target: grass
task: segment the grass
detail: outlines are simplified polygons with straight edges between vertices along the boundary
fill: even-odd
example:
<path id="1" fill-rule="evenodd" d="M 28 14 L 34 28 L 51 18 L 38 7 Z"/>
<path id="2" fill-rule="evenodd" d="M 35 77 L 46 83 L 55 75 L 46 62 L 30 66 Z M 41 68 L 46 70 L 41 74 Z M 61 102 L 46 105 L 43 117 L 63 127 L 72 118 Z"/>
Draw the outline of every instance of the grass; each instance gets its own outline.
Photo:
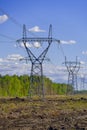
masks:
<path id="1" fill-rule="evenodd" d="M 25 113 L 25 109 L 28 114 L 29 110 L 30 109 L 39 110 L 41 109 L 46 112 L 46 111 L 51 113 L 51 110 L 54 114 L 54 111 L 65 110 L 63 111 L 68 110 L 72 111 L 75 110 L 86 109 L 87 107 L 87 96 L 85 95 L 80 95 L 68 96 L 64 95 L 60 96 L 55 95 L 57 96 L 46 96 L 44 100 L 39 99 L 41 98 L 35 97 L 31 99 L 33 100 L 27 99 L 29 98 L 24 98 L 24 101 L 18 100 L 20 101 L 16 100 L 11 100 L 8 98 L 1 102 L 0 101 L 0 112 L 4 114 L 6 114 L 7 112 L 7 114 L 15 110 L 19 110 L 18 109 L 22 112 Z M 0 100 L 1 101 L 2 97 Z"/>
<path id="2" fill-rule="evenodd" d="M 65 122 L 66 129 L 67 127 L 67 123 L 72 123 L 73 129 L 71 126 L 72 130 L 74 130 L 75 119 L 78 124 L 78 118 L 76 118 L 83 115 L 84 114 L 85 116 L 85 110 L 87 113 L 87 96 L 85 95 L 75 95 L 71 96 L 61 95 L 55 95 L 51 96 L 46 96 L 44 100 L 43 100 L 38 97 L 32 97 L 32 99 L 26 98 L 27 97 L 21 98 L 0 98 L 0 121 L 2 121 L 2 119 L 7 119 L 7 121 L 8 121 L 14 125 L 14 121 L 16 121 L 17 125 L 21 125 L 20 124 L 21 120 L 23 122 L 24 120 L 24 124 L 21 124 L 22 125 L 26 126 L 30 123 L 28 122 L 32 122 L 32 126 L 34 125 L 33 122 L 35 123 L 36 120 L 36 124 L 35 124 L 37 127 L 37 124 L 42 125 L 41 122 L 42 120 L 43 122 L 43 126 L 44 128 L 49 126 L 51 124 L 56 128 L 60 128 L 61 124 L 62 125 L 62 120 L 64 124 Z M 80 125 L 82 123 L 83 119 L 80 121 Z M 59 122 L 60 124 L 58 124 L 58 120 Z M 81 112 L 82 114 L 82 115 L 80 114 Z M 68 119 L 69 122 L 67 122 Z M 39 128 L 35 129 L 38 130 L 38 129 Z M 26 124 L 25 122 L 26 120 Z M 40 127 L 39 125 L 38 127 Z M 67 130 L 69 130 L 68 128 Z M 65 121 L 66 120 L 66 123 Z M 10 124 L 9 125 L 10 127 Z"/>

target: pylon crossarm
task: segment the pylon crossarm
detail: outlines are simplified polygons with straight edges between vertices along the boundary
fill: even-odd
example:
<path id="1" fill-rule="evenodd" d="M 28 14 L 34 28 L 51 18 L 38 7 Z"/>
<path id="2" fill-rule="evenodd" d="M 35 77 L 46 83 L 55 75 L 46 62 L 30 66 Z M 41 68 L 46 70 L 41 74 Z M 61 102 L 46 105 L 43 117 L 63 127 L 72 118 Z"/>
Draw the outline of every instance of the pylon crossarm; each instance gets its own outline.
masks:
<path id="1" fill-rule="evenodd" d="M 55 42 L 60 43 L 60 40 L 53 38 L 49 37 L 51 38 L 47 37 L 28 37 L 30 38 L 27 37 L 25 38 L 21 38 L 16 41 L 18 43 L 23 42 L 27 42 L 31 43 L 35 42 L 39 42 L 39 43 L 43 42 L 47 43 L 46 42 L 50 43 L 51 42 Z"/>

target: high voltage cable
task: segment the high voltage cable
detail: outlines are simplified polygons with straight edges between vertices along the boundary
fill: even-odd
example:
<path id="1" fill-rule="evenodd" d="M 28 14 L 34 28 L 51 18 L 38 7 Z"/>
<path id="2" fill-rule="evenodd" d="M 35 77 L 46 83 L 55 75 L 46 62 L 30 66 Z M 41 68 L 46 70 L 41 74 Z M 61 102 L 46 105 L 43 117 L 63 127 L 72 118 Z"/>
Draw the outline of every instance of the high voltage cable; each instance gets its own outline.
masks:
<path id="1" fill-rule="evenodd" d="M 0 37 L 1 36 L 8 39 L 13 40 L 17 40 L 12 37 L 5 35 L 0 33 Z"/>
<path id="2" fill-rule="evenodd" d="M 0 7 L 0 10 L 1 12 L 6 14 L 14 24 L 16 24 L 18 27 L 23 28 L 23 25 L 21 24 L 15 19 L 6 12 Z M 37 36 L 35 34 L 31 32 L 27 29 L 26 30 L 26 31 L 34 36 Z"/>
<path id="3" fill-rule="evenodd" d="M 58 49 L 60 49 L 65 60 L 65 54 L 63 48 L 61 44 L 59 44 Z"/>
<path id="4" fill-rule="evenodd" d="M 58 45 L 58 49 L 59 49 L 61 50 L 62 54 L 65 60 L 65 54 L 63 49 L 61 45 L 59 43 L 60 47 L 60 48 L 59 47 Z M 51 58 L 49 62 L 56 67 L 56 65 L 52 62 Z"/>
<path id="5" fill-rule="evenodd" d="M 1 12 L 6 14 L 12 21 L 14 23 L 20 27 L 22 27 L 22 25 L 16 20 L 12 17 L 0 7 L 0 10 Z"/>
<path id="6" fill-rule="evenodd" d="M 60 45 L 60 48 L 65 59 L 65 55 L 62 45 Z"/>
<path id="7" fill-rule="evenodd" d="M 0 42 L 4 43 L 7 42 L 11 43 L 14 42 L 15 44 L 15 41 L 0 41 Z"/>
<path id="8" fill-rule="evenodd" d="M 0 36 L 4 37 L 5 38 L 11 40 L 9 41 L 2 41 L 0 40 L 1 43 L 5 43 L 8 42 L 6 43 L 10 42 L 8 43 L 16 42 L 16 40 L 12 37 L 2 34 L 0 34 Z"/>

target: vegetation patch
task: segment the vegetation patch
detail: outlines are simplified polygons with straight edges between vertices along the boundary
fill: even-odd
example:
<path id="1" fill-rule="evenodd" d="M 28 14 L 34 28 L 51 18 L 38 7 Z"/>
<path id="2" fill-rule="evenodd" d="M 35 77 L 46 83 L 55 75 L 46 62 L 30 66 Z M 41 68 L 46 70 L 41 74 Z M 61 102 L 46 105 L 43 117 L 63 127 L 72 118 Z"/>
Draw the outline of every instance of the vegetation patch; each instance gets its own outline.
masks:
<path id="1" fill-rule="evenodd" d="M 25 98 L 17 98 L 19 97 L 13 98 L 0 98 L 0 130 L 4 129 L 5 130 L 34 130 L 32 129 L 39 130 L 50 130 L 51 128 L 54 130 L 63 130 L 61 129 L 68 130 L 82 130 L 87 129 L 87 96 L 83 95 L 67 96 L 62 95 L 64 96 L 48 96 L 43 100 L 39 98 L 31 98 L 33 99 Z"/>

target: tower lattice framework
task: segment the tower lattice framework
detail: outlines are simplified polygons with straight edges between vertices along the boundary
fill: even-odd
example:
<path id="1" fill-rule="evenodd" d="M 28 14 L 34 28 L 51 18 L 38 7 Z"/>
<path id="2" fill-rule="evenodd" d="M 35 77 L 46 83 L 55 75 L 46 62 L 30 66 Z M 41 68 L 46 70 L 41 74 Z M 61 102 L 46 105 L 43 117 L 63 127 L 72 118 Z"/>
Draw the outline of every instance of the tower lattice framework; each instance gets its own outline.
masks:
<path id="1" fill-rule="evenodd" d="M 79 63 L 76 56 L 76 61 L 67 61 L 66 56 L 65 58 L 65 65 L 67 69 L 68 73 L 68 80 L 67 93 L 70 91 L 69 88 L 69 86 L 72 86 L 73 88 L 73 93 L 74 91 L 74 90 L 78 90 L 78 86 L 77 77 L 78 72 L 80 68 L 80 61 Z"/>
<path id="2" fill-rule="evenodd" d="M 60 43 L 60 41 L 56 39 L 52 38 L 52 25 L 49 26 L 49 30 L 48 37 L 27 37 L 26 32 L 26 27 L 27 26 L 23 25 L 23 38 L 22 38 L 16 41 L 19 43 L 21 42 L 23 43 L 25 48 L 28 55 L 28 60 L 30 60 L 31 64 L 31 70 L 30 77 L 30 81 L 29 94 L 30 96 L 35 95 L 43 96 L 43 98 L 45 94 L 44 83 L 43 68 L 42 64 L 43 66 L 43 60 L 44 62 L 47 53 L 49 49 L 52 42 L 56 42 Z M 40 56 L 37 56 L 33 53 L 36 53 L 31 51 L 31 50 L 32 49 L 27 46 L 27 42 L 32 42 L 30 43 L 37 42 L 38 42 L 42 44 L 42 43 L 47 45 L 46 46 L 44 50 L 38 55 Z"/>

